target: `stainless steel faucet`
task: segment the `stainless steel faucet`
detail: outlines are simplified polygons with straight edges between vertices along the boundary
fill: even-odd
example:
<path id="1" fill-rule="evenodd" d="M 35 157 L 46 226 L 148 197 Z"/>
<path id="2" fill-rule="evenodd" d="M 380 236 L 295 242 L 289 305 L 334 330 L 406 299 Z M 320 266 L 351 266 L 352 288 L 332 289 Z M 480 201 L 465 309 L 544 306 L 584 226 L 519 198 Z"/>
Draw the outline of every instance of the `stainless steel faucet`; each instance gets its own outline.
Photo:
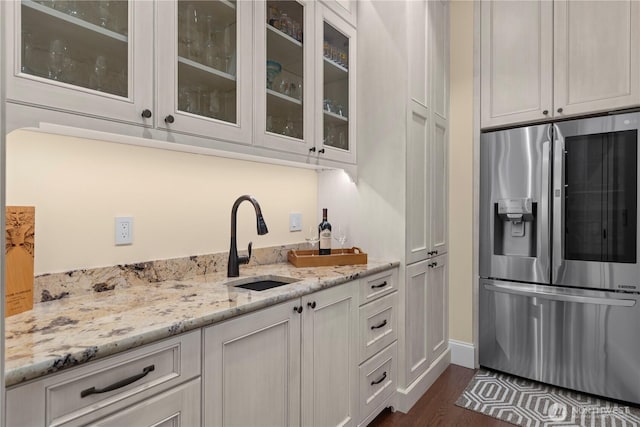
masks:
<path id="1" fill-rule="evenodd" d="M 252 249 L 252 242 L 249 242 L 248 247 L 248 256 L 238 256 L 237 247 L 237 240 L 236 236 L 237 228 L 237 210 L 240 204 L 245 200 L 250 202 L 253 206 L 255 210 L 257 219 L 257 235 L 263 235 L 268 233 L 267 227 L 262 215 L 260 206 L 256 199 L 250 195 L 242 195 L 233 204 L 231 215 L 231 239 L 228 263 L 228 277 L 239 277 L 239 265 L 249 263 Z"/>

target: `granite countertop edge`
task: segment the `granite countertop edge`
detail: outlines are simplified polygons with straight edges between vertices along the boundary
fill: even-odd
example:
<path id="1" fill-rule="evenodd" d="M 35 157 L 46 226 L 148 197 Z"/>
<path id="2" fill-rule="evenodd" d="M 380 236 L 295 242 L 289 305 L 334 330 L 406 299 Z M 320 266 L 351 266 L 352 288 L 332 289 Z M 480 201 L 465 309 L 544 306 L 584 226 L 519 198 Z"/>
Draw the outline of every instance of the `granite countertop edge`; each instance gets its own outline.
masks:
<path id="1" fill-rule="evenodd" d="M 122 337 L 116 337 L 95 345 L 80 345 L 68 352 L 46 354 L 41 360 L 26 362 L 20 366 L 10 367 L 5 361 L 5 383 L 7 387 L 13 386 L 91 361 L 100 359 L 196 329 L 205 327 L 245 314 L 272 306 L 325 289 L 396 268 L 401 264 L 397 261 L 391 262 L 378 261 L 373 264 L 367 264 L 365 270 L 357 271 L 353 273 L 324 278 L 315 274 L 321 269 L 308 268 L 300 274 L 309 276 L 289 285 L 278 288 L 279 292 L 266 292 L 245 291 L 250 299 L 237 306 L 217 310 L 212 309 L 210 313 L 197 315 L 172 322 L 168 322 L 146 330 L 137 331 Z M 268 266 L 262 266 L 252 271 L 253 275 L 261 275 L 263 270 L 269 275 Z M 167 282 L 180 286 L 181 281 L 175 280 Z M 66 332 L 60 330 L 58 338 Z M 10 347 L 11 343 L 5 342 L 6 347 Z M 217 283 L 216 286 L 228 286 Z M 250 295 L 257 297 L 254 301 Z M 62 312 L 65 307 L 60 307 Z"/>

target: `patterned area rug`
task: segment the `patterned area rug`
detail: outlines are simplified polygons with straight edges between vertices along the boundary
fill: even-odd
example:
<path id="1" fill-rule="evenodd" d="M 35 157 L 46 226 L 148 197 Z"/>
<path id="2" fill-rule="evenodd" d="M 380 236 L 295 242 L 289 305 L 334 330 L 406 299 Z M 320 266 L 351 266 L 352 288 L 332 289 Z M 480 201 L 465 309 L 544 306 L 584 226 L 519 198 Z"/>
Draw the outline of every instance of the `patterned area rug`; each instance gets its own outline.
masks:
<path id="1" fill-rule="evenodd" d="M 588 395 L 497 372 L 481 369 L 476 374 L 457 401 L 455 405 L 468 409 L 520 426 L 533 427 L 572 426 L 633 426 L 640 427 L 640 409 Z"/>

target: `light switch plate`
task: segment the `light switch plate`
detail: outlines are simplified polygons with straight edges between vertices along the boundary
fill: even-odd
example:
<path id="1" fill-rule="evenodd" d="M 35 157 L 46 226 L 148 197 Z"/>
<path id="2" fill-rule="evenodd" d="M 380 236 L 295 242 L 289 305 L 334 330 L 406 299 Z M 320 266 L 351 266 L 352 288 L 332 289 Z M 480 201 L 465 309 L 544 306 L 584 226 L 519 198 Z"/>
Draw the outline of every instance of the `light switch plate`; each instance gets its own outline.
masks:
<path id="1" fill-rule="evenodd" d="M 300 213 L 290 213 L 289 220 L 290 225 L 289 226 L 290 232 L 301 231 L 302 229 L 302 214 Z"/>

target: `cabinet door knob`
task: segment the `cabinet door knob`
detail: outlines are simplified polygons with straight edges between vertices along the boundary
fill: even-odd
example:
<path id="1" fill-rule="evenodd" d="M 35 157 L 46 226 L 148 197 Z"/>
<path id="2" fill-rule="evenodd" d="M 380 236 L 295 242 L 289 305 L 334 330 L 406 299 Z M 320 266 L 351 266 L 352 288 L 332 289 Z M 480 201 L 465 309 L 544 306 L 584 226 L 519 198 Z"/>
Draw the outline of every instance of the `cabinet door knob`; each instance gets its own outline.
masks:
<path id="1" fill-rule="evenodd" d="M 175 119 L 174 116 L 170 115 L 167 115 L 164 120 L 164 122 L 169 124 L 174 123 Z"/>
<path id="2" fill-rule="evenodd" d="M 316 147 L 313 147 L 309 149 L 309 152 L 316 152 Z"/>
<path id="3" fill-rule="evenodd" d="M 150 118 L 152 117 L 152 113 L 151 110 L 147 109 L 145 109 L 144 111 L 143 109 L 142 116 L 144 118 Z"/>
<path id="4" fill-rule="evenodd" d="M 558 113 L 562 113 L 563 112 L 563 108 L 558 108 L 557 111 Z"/>
<path id="5" fill-rule="evenodd" d="M 303 309 L 303 307 L 301 306 L 297 306 L 293 308 L 293 311 L 298 313 L 298 314 L 302 313 Z"/>
<path id="6" fill-rule="evenodd" d="M 323 148 L 318 151 L 319 154 L 323 154 L 325 153 L 325 149 Z"/>
<path id="7" fill-rule="evenodd" d="M 549 111 L 548 113 L 548 110 L 544 110 L 542 113 L 544 114 L 542 115 L 546 115 L 544 116 L 548 115 Z"/>
<path id="8" fill-rule="evenodd" d="M 308 308 L 309 307 L 313 309 L 317 308 L 316 307 L 316 302 L 314 301 L 312 302 L 308 302 L 307 306 L 308 304 Z"/>

